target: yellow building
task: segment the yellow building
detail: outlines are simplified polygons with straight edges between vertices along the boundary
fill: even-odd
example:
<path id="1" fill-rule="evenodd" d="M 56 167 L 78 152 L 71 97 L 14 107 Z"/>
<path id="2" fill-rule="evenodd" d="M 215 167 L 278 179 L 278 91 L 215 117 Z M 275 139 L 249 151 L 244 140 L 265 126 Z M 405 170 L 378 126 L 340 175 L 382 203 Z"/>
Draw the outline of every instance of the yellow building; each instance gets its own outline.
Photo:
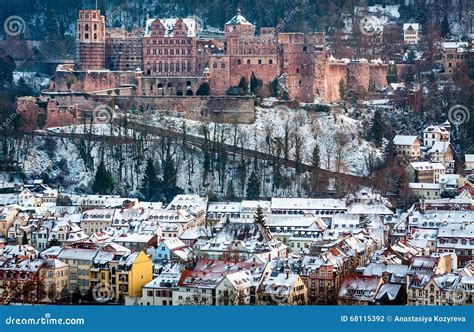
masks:
<path id="1" fill-rule="evenodd" d="M 49 303 L 60 301 L 66 299 L 69 282 L 69 266 L 66 264 L 56 259 L 51 258 L 46 260 L 41 269 L 42 276 L 45 290 L 45 297 L 44 302 Z"/>
<path id="2" fill-rule="evenodd" d="M 14 221 L 17 214 L 18 213 L 16 209 L 11 207 L 0 207 L 0 237 L 7 238 L 8 231 L 10 227 L 12 227 Z"/>
<path id="3" fill-rule="evenodd" d="M 96 256 L 90 271 L 91 290 L 98 301 L 112 300 L 113 299 L 117 302 L 123 303 L 126 296 L 137 297 L 141 295 L 143 286 L 152 280 L 152 272 L 153 266 L 152 261 L 144 252 L 128 253 L 120 254 L 116 252 L 101 251 Z"/>

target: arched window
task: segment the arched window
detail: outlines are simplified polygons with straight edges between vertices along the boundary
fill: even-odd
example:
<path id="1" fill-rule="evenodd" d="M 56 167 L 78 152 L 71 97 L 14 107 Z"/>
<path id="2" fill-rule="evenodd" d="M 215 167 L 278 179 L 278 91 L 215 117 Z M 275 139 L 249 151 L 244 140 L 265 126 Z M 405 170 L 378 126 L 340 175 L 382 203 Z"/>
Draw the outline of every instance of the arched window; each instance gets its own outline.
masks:
<path id="1" fill-rule="evenodd" d="M 89 26 L 87 23 L 85 26 L 85 31 L 89 31 Z"/>
<path id="2" fill-rule="evenodd" d="M 273 60 L 271 58 L 269 61 L 269 64 L 273 64 Z"/>

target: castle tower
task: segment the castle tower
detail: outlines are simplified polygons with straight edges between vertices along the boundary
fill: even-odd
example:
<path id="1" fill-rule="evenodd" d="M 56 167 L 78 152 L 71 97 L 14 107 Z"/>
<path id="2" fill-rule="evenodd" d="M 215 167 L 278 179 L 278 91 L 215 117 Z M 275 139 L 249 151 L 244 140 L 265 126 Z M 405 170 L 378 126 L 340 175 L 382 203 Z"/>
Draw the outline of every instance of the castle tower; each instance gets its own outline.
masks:
<path id="1" fill-rule="evenodd" d="M 233 55 L 238 53 L 240 44 L 240 38 L 244 37 L 251 37 L 255 36 L 256 28 L 252 23 L 248 22 L 246 18 L 241 15 L 240 9 L 238 9 L 237 13 L 231 20 L 226 23 L 224 28 L 225 32 L 224 34 L 225 44 L 225 52 L 229 55 Z"/>
<path id="2" fill-rule="evenodd" d="M 76 37 L 76 63 L 81 70 L 90 70 L 105 69 L 105 17 L 100 15 L 100 10 L 80 10 L 77 22 Z"/>

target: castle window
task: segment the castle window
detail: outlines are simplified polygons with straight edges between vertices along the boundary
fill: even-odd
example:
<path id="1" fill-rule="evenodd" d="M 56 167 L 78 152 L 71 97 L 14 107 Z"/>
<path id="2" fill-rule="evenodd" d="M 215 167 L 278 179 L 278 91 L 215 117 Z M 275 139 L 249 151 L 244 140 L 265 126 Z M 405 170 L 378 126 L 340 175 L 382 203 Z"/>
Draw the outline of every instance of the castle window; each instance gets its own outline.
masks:
<path id="1" fill-rule="evenodd" d="M 188 44 L 189 46 L 191 44 L 191 40 L 189 38 L 187 42 Z"/>
<path id="2" fill-rule="evenodd" d="M 273 60 L 271 58 L 269 61 L 269 64 L 273 64 Z"/>
<path id="3" fill-rule="evenodd" d="M 96 18 L 96 13 L 93 13 L 93 18 Z"/>
<path id="4" fill-rule="evenodd" d="M 163 42 L 160 38 L 160 40 L 158 40 L 158 44 L 161 45 L 163 44 Z"/>
<path id="5" fill-rule="evenodd" d="M 94 40 L 97 40 L 97 33 L 94 33 Z"/>
<path id="6" fill-rule="evenodd" d="M 81 34 L 79 32 L 78 37 L 80 40 L 81 38 Z"/>
<path id="7" fill-rule="evenodd" d="M 300 72 L 298 67 L 296 70 L 296 73 L 299 73 Z"/>
<path id="8" fill-rule="evenodd" d="M 173 72 L 174 72 L 174 63 L 171 63 L 170 66 L 170 71 Z"/>
<path id="9" fill-rule="evenodd" d="M 170 40 L 170 45 L 173 45 L 173 40 Z"/>
<path id="10" fill-rule="evenodd" d="M 251 64 L 251 60 L 249 58 L 247 61 L 248 66 L 249 65 Z"/>
<path id="11" fill-rule="evenodd" d="M 85 31 L 88 31 L 89 30 L 89 26 L 87 23 L 85 26 Z"/>
<path id="12" fill-rule="evenodd" d="M 223 70 L 226 66 L 225 65 L 225 63 L 221 63 L 221 67 Z"/>
<path id="13" fill-rule="evenodd" d="M 260 58 L 258 61 L 258 64 L 262 64 L 262 60 Z"/>
<path id="14" fill-rule="evenodd" d="M 94 24 L 94 30 L 97 30 L 97 24 Z"/>
<path id="15" fill-rule="evenodd" d="M 158 51 L 159 55 L 162 55 L 162 49 L 159 49 Z"/>
<path id="16" fill-rule="evenodd" d="M 89 39 L 89 35 L 87 32 L 85 35 L 85 39 Z"/>
<path id="17" fill-rule="evenodd" d="M 168 72 L 168 64 L 169 63 L 165 62 L 164 69 L 165 72 Z"/>
<path id="18" fill-rule="evenodd" d="M 187 71 L 190 72 L 192 71 L 192 66 L 191 62 L 188 62 L 187 67 Z"/>
<path id="19" fill-rule="evenodd" d="M 176 64 L 176 72 L 179 72 L 180 70 L 180 65 L 178 61 Z"/>
<path id="20" fill-rule="evenodd" d="M 238 65 L 241 65 L 241 59 L 238 59 L 237 62 Z"/>
<path id="21" fill-rule="evenodd" d="M 303 46 L 303 51 L 306 52 L 307 50 L 307 46 Z"/>
<path id="22" fill-rule="evenodd" d="M 216 62 L 215 64 L 214 62 L 213 67 L 213 68 L 217 68 L 218 67 Z"/>
<path id="23" fill-rule="evenodd" d="M 163 65 L 162 67 L 162 62 L 159 62 L 159 67 L 158 65 L 159 72 L 163 72 L 162 71 L 163 67 L 162 69 Z"/>
<path id="24" fill-rule="evenodd" d="M 158 85 L 158 89 L 162 89 L 163 87 L 163 86 L 160 82 Z"/>
<path id="25" fill-rule="evenodd" d="M 173 86 L 171 82 L 168 82 L 167 85 L 168 88 L 172 88 Z"/>

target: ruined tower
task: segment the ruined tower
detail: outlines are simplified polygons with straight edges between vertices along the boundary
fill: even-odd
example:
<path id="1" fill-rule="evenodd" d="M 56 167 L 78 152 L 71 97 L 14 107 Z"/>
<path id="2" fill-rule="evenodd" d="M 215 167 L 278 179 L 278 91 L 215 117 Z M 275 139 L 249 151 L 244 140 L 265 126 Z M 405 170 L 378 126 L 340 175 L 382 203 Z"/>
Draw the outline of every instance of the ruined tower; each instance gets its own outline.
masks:
<path id="1" fill-rule="evenodd" d="M 80 70 L 90 70 L 105 69 L 105 17 L 100 15 L 100 10 L 80 10 L 77 22 L 76 37 L 76 62 Z"/>

